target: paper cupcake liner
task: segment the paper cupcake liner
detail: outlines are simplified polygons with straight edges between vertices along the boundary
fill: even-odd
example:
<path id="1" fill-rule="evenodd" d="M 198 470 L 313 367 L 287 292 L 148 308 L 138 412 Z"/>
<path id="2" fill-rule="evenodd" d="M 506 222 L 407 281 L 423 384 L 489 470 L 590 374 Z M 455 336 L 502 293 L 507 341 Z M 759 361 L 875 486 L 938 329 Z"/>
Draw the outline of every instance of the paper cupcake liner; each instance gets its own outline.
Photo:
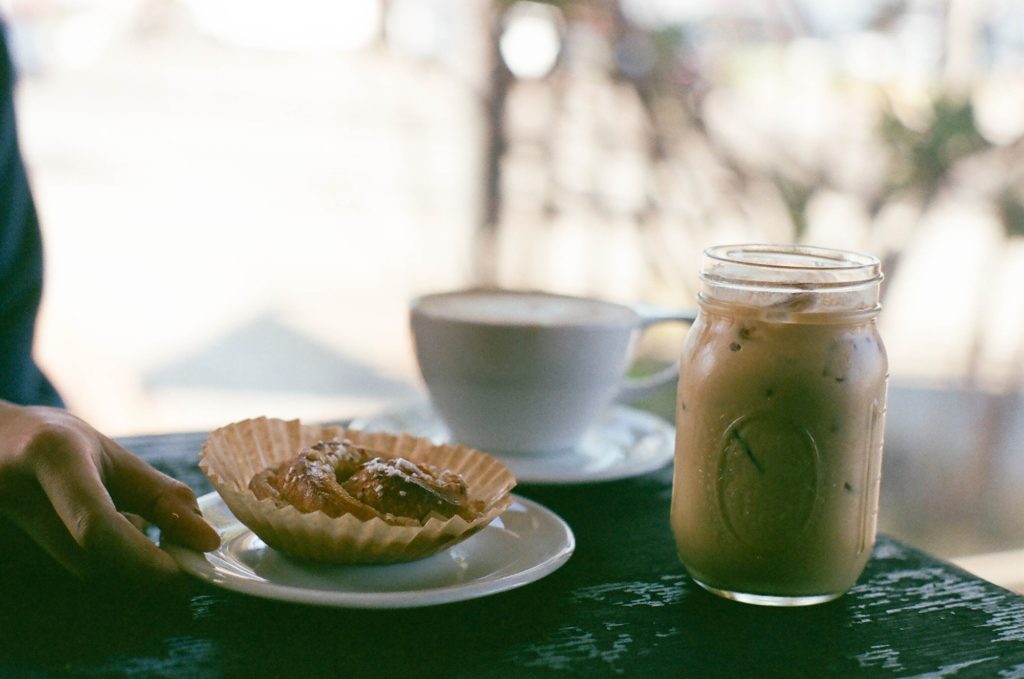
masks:
<path id="1" fill-rule="evenodd" d="M 317 425 L 304 425 L 297 421 L 260 417 L 227 425 L 212 432 L 200 451 L 199 465 L 235 516 L 269 546 L 293 557 L 331 563 L 385 563 L 420 559 L 460 542 L 487 525 L 507 508 L 516 479 L 504 465 L 485 453 L 460 445 L 440 445 L 424 438 Z M 471 501 L 481 501 L 484 511 L 470 522 L 456 515 L 448 519 L 433 514 L 423 525 L 397 526 L 378 518 L 363 521 L 349 514 L 334 518 L 320 512 L 302 513 L 290 505 L 279 506 L 271 499 L 258 500 L 247 487 L 254 474 L 296 456 L 301 449 L 331 438 L 345 439 L 386 456 L 399 456 L 417 462 L 426 462 L 463 475 Z"/>

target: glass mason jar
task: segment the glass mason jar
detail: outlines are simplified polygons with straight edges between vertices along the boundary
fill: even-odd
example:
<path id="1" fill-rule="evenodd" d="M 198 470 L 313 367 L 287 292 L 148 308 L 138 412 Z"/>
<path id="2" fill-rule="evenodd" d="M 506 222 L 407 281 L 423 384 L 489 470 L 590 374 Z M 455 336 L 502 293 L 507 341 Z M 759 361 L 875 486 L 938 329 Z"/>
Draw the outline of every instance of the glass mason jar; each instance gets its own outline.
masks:
<path id="1" fill-rule="evenodd" d="M 887 383 L 887 357 L 876 327 L 882 276 L 877 258 L 848 252 L 801 246 L 741 245 L 712 247 L 704 252 L 699 298 L 700 312 L 686 339 L 681 358 L 671 523 L 680 559 L 696 583 L 724 597 L 755 604 L 787 606 L 817 604 L 839 597 L 855 583 L 867 563 L 875 538 Z"/>

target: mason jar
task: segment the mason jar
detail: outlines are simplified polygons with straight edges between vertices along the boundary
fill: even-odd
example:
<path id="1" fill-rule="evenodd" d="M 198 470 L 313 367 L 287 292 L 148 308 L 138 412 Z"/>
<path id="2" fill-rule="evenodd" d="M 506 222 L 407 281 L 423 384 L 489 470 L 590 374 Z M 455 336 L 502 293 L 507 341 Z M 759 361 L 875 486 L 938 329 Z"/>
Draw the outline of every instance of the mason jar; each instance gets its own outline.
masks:
<path id="1" fill-rule="evenodd" d="M 888 374 L 886 352 L 876 327 L 882 271 L 876 257 L 843 251 L 790 245 L 733 245 L 705 250 L 700 277 L 699 314 L 687 337 L 681 356 L 671 521 L 679 556 L 691 577 L 705 589 L 728 598 L 754 604 L 788 606 L 815 604 L 838 598 L 855 583 L 867 563 L 875 539 Z"/>

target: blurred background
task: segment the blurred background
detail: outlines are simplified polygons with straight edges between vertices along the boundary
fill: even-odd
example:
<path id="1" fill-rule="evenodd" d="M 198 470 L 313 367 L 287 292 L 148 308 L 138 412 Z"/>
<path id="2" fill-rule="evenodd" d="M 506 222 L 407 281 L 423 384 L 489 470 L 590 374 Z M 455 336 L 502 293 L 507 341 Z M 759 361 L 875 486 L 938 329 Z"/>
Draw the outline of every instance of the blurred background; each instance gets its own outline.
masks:
<path id="1" fill-rule="evenodd" d="M 422 395 L 407 329 L 407 301 L 418 293 L 480 283 L 536 288 L 676 307 L 693 307 L 700 252 L 711 244 L 746 241 L 800 242 L 872 252 L 882 258 L 887 276 L 880 327 L 889 349 L 892 374 L 880 528 L 1009 586 L 1024 588 L 1024 428 L 1024 0 L 730 0 L 615 0 L 540 2 L 491 0 L 2 0 L 21 79 L 17 95 L 21 139 L 44 230 L 47 279 L 36 354 L 74 411 L 112 435 L 207 429 L 257 414 L 318 420 L 371 414 Z M 672 360 L 682 338 L 668 333 L 643 343 L 648 363 Z M 672 418 L 672 393 L 650 407 Z"/>

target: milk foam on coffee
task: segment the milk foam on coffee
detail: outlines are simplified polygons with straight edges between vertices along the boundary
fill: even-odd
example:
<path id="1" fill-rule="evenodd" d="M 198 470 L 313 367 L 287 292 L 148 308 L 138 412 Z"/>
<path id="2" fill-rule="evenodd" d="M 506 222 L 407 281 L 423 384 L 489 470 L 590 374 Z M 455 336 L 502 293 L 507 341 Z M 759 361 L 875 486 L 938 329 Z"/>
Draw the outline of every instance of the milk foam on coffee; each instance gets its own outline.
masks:
<path id="1" fill-rule="evenodd" d="M 474 291 L 453 295 L 432 297 L 425 300 L 418 307 L 420 312 L 436 317 L 459 321 L 488 324 L 540 325 L 547 326 L 591 324 L 618 324 L 631 323 L 635 317 L 631 312 L 621 307 L 596 300 L 577 298 L 541 293 L 494 291 Z"/>

